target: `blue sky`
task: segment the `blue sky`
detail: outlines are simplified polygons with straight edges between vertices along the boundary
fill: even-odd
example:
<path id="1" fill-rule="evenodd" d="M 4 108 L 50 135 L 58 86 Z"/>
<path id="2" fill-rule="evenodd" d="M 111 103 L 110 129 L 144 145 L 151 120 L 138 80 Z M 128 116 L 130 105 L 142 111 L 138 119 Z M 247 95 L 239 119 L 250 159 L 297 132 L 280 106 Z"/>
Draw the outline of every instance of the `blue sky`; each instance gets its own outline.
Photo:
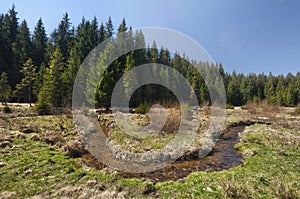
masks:
<path id="1" fill-rule="evenodd" d="M 183 33 L 193 38 L 205 48 L 216 62 L 222 62 L 226 71 L 230 72 L 234 70 L 245 73 L 253 72 L 258 73 L 263 72 L 267 74 L 270 70 L 273 74 L 286 74 L 290 72 L 295 74 L 300 71 L 300 1 L 296 0 L 188 0 L 104 0 L 53 0 L 49 1 L 33 0 L 2 0 L 0 3 L 0 13 L 6 13 L 14 2 L 20 19 L 26 19 L 32 31 L 39 17 L 42 17 L 44 24 L 49 35 L 55 28 L 65 12 L 68 12 L 73 25 L 77 26 L 80 22 L 83 16 L 89 20 L 95 15 L 100 22 L 105 22 L 110 15 L 116 28 L 125 16 L 128 25 L 130 25 L 134 28 L 145 27 L 160 27 L 173 29 Z"/>

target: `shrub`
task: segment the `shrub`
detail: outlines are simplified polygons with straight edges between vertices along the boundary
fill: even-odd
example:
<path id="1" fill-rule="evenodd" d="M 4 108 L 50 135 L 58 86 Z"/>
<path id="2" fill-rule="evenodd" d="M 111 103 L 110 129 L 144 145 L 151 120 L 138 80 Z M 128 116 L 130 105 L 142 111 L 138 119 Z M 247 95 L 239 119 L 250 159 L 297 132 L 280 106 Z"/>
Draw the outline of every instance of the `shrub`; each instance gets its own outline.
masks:
<path id="1" fill-rule="evenodd" d="M 271 118 L 275 118 L 276 116 L 276 114 L 279 110 L 278 105 L 274 104 L 271 104 L 265 100 L 258 103 L 252 102 L 248 102 L 244 107 L 243 105 L 243 109 L 245 109 L 251 114 L 262 116 L 266 116 Z"/>
<path id="2" fill-rule="evenodd" d="M 150 113 L 146 113 L 146 117 L 149 123 L 149 129 L 156 131 L 160 131 L 167 134 L 172 133 L 178 131 L 181 120 L 181 117 L 180 110 L 176 110 L 175 108 L 166 108 L 168 109 L 162 108 L 154 108 L 152 106 L 149 112 Z"/>
<path id="3" fill-rule="evenodd" d="M 177 131 L 178 131 L 181 121 L 181 116 L 180 111 L 172 108 L 171 109 L 167 109 L 167 117 L 166 122 L 162 130 L 163 132 L 168 133 L 173 133 Z"/>
<path id="4" fill-rule="evenodd" d="M 226 109 L 234 109 L 234 106 L 230 104 L 227 104 L 226 107 Z"/>
<path id="5" fill-rule="evenodd" d="M 299 104 L 295 110 L 295 115 L 300 115 L 300 106 Z"/>
<path id="6" fill-rule="evenodd" d="M 3 112 L 7 114 L 12 113 L 12 109 L 8 106 L 4 106 L 3 108 Z"/>
<path id="7" fill-rule="evenodd" d="M 41 102 L 36 106 L 36 111 L 37 111 L 39 115 L 48 115 L 52 113 L 52 109 L 50 104 L 49 103 Z"/>
<path id="8" fill-rule="evenodd" d="M 63 148 L 65 151 L 66 155 L 67 155 L 73 158 L 81 157 L 83 155 L 88 153 L 88 151 L 86 150 L 81 142 L 77 140 L 73 141 L 71 141 L 67 142 Z"/>
<path id="9" fill-rule="evenodd" d="M 149 104 L 147 103 L 143 103 L 139 105 L 135 110 L 135 112 L 141 114 L 145 114 L 149 108 Z"/>

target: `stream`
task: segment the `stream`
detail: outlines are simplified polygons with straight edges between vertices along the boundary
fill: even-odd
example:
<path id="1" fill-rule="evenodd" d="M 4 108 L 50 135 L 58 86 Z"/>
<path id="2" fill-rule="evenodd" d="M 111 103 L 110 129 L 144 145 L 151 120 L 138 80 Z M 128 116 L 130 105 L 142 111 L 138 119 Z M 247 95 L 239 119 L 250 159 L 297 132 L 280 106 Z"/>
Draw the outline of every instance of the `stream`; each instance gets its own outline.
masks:
<path id="1" fill-rule="evenodd" d="M 220 136 L 219 140 L 216 144 L 212 151 L 205 157 L 201 159 L 183 160 L 177 161 L 171 164 L 166 167 L 152 172 L 146 173 L 129 173 L 121 172 L 121 176 L 131 178 L 133 177 L 140 178 L 142 177 L 151 179 L 155 181 L 160 181 L 177 180 L 185 177 L 189 175 L 190 173 L 198 171 L 219 171 L 229 169 L 237 166 L 241 164 L 242 156 L 238 151 L 233 148 L 236 143 L 238 142 L 239 138 L 238 134 L 245 129 L 245 125 L 237 126 L 231 127 L 224 131 Z"/>

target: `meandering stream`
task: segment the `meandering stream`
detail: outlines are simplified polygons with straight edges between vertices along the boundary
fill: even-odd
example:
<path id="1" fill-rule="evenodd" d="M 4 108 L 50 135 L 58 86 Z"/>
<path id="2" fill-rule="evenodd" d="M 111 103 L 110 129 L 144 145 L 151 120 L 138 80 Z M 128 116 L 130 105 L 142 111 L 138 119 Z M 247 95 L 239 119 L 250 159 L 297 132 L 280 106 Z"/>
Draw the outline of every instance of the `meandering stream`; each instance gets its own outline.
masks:
<path id="1" fill-rule="evenodd" d="M 219 171 L 231 168 L 240 165 L 242 157 L 238 151 L 233 148 L 238 141 L 239 140 L 238 133 L 242 132 L 245 128 L 245 125 L 241 126 L 230 127 L 222 133 L 219 140 L 211 152 L 205 157 L 201 159 L 183 160 L 174 162 L 166 167 L 159 170 L 148 173 L 135 174 L 131 173 L 120 173 L 124 177 L 135 177 L 139 178 L 142 177 L 149 178 L 155 181 L 159 181 L 176 180 L 183 178 L 187 176 L 191 173 L 197 171 L 203 171 L 208 170 L 215 171 Z"/>

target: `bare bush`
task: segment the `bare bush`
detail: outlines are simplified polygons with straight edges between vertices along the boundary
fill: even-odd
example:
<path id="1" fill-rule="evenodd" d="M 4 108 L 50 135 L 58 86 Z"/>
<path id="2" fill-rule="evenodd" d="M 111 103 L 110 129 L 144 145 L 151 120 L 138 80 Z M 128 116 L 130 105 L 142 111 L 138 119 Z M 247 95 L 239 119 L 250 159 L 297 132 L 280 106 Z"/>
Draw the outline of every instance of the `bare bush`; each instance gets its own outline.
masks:
<path id="1" fill-rule="evenodd" d="M 43 141 L 48 144 L 55 145 L 60 146 L 58 147 L 62 146 L 65 141 L 64 137 L 58 132 L 54 131 L 50 131 L 48 130 L 43 136 Z"/>
<path id="2" fill-rule="evenodd" d="M 84 147 L 81 141 L 76 140 L 74 141 L 70 141 L 65 144 L 63 148 L 66 154 L 67 155 L 73 158 L 75 158 L 83 156 L 83 155 L 88 153 L 88 152 Z"/>
<path id="3" fill-rule="evenodd" d="M 181 120 L 181 116 L 180 111 L 173 108 L 171 109 L 167 109 L 167 118 L 164 126 L 162 130 L 163 132 L 170 133 L 174 133 L 174 132 L 178 131 L 180 124 Z"/>
<path id="4" fill-rule="evenodd" d="M 247 110 L 248 112 L 249 113 L 253 115 L 262 116 L 271 118 L 275 118 L 276 117 L 276 113 L 278 113 L 279 109 L 277 105 L 271 104 L 270 105 L 267 101 L 263 101 L 258 103 L 252 102 L 248 102 L 244 107 L 243 105 L 243 109 Z"/>

